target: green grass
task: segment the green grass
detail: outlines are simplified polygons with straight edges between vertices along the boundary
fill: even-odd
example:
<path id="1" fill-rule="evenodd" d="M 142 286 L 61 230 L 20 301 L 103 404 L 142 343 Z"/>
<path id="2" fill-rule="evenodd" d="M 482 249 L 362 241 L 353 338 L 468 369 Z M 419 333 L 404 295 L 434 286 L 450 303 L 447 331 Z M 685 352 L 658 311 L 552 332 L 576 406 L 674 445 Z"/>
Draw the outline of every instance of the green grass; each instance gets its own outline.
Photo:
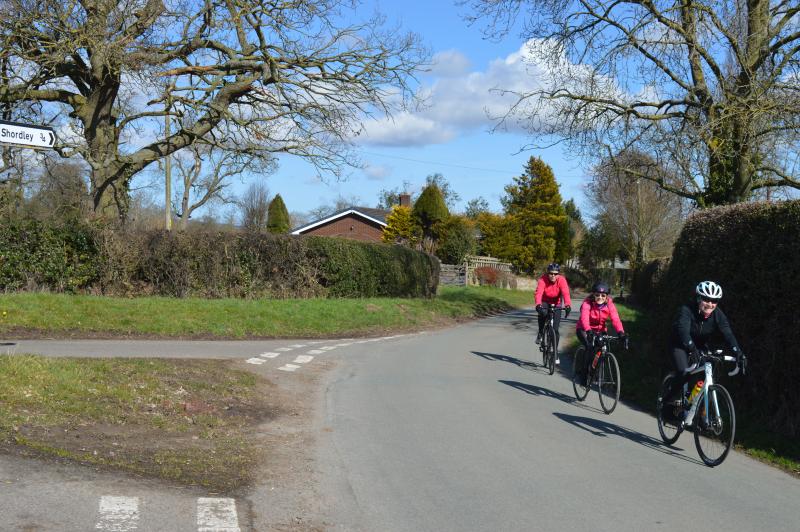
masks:
<path id="1" fill-rule="evenodd" d="M 185 299 L 154 297 L 130 298 L 36 293 L 0 294 L 0 333 L 11 334 L 22 331 L 37 332 L 67 336 L 95 335 L 128 336 L 244 338 L 311 337 L 378 333 L 385 330 L 405 330 L 484 315 L 532 302 L 533 293 L 480 287 L 444 287 L 435 299 L 376 298 L 362 299 L 289 299 L 285 300 Z"/>
<path id="2" fill-rule="evenodd" d="M 666 347 L 652 345 L 648 340 L 648 335 L 651 328 L 648 313 L 631 306 L 615 303 L 626 330 L 631 337 L 631 348 L 629 352 L 614 352 L 620 359 L 622 378 L 621 398 L 651 413 L 655 413 L 655 403 L 663 369 L 672 364 L 667 359 Z M 737 422 L 736 445 L 738 449 L 762 461 L 770 463 L 795 474 L 800 474 L 800 443 L 788 437 L 763 430 L 763 420 L 751 419 L 737 411 Z M 653 360 L 662 360 L 661 364 L 653 364 Z M 648 356 L 648 351 L 653 351 L 656 356 Z"/>
<path id="3" fill-rule="evenodd" d="M 58 457 L 96 465 L 107 466 L 180 482 L 225 491 L 249 482 L 258 451 L 251 438 L 252 425 L 275 414 L 267 399 L 264 381 L 252 373 L 230 368 L 227 361 L 177 361 L 146 359 L 88 359 L 48 358 L 30 355 L 0 356 L 0 444 L 13 452 Z"/>

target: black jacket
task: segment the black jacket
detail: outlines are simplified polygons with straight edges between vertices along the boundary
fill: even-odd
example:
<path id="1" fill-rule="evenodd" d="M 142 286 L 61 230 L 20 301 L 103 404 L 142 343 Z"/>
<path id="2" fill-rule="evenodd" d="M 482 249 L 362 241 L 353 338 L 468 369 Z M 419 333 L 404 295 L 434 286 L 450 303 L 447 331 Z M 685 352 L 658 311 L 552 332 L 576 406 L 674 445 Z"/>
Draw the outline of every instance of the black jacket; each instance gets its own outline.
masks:
<path id="1" fill-rule="evenodd" d="M 696 302 L 681 306 L 673 323 L 670 343 L 672 348 L 680 348 L 690 351 L 693 344 L 700 348 L 707 348 L 709 340 L 715 336 L 721 336 L 731 349 L 740 350 L 739 345 L 731 329 L 728 319 L 719 307 L 714 310 L 708 318 L 703 318 L 698 310 Z"/>

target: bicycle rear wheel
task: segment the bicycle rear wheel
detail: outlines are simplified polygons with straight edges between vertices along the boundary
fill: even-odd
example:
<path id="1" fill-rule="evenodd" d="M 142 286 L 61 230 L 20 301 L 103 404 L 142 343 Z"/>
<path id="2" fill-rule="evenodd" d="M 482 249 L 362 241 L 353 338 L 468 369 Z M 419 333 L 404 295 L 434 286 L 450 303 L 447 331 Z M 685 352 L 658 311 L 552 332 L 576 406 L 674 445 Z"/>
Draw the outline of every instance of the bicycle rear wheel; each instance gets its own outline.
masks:
<path id="1" fill-rule="evenodd" d="M 548 343 L 546 359 L 546 366 L 548 370 L 550 375 L 554 374 L 555 368 L 556 350 L 557 348 L 555 331 L 552 327 L 547 329 Z"/>
<path id="2" fill-rule="evenodd" d="M 735 433 L 735 413 L 732 400 L 728 392 L 723 386 L 716 384 L 709 386 L 707 393 L 699 398 L 699 407 L 694 419 L 694 437 L 697 450 L 701 458 L 706 465 L 713 467 L 722 463 L 726 457 L 732 445 Z"/>
<path id="3" fill-rule="evenodd" d="M 675 376 L 673 375 L 667 375 L 663 380 L 658 396 L 657 403 L 657 414 L 658 428 L 662 439 L 666 444 L 671 445 L 677 441 L 683 429 L 679 416 L 683 409 L 678 405 L 666 405 L 667 395 L 670 390 L 671 383 Z M 673 393 L 679 393 L 677 390 Z"/>
<path id="4" fill-rule="evenodd" d="M 573 375 L 572 380 L 575 396 L 579 401 L 583 401 L 589 393 L 590 387 L 588 376 L 580 374 L 586 371 L 587 362 L 585 352 L 585 347 L 581 346 L 576 351 L 573 360 Z M 581 378 L 583 379 L 583 383 L 580 382 Z"/>
<path id="5" fill-rule="evenodd" d="M 620 391 L 620 375 L 619 368 L 616 357 L 611 352 L 607 352 L 600 362 L 598 369 L 598 390 L 601 406 L 606 414 L 612 413 L 618 402 Z"/>

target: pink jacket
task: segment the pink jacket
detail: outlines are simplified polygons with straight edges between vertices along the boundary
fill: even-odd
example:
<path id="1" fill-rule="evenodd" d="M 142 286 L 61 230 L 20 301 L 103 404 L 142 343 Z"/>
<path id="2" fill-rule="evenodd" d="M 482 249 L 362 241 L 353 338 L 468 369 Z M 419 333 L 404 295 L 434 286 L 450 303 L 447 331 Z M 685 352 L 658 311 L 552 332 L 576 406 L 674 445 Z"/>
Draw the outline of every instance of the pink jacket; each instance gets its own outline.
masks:
<path id="1" fill-rule="evenodd" d="M 535 297 L 535 304 L 539 306 L 543 302 L 553 305 L 557 305 L 562 297 L 566 306 L 571 306 L 571 302 L 568 285 L 566 279 L 563 275 L 558 275 L 555 281 L 551 282 L 545 273 L 537 282 Z"/>
<path id="2" fill-rule="evenodd" d="M 580 309 L 580 316 L 576 325 L 576 330 L 603 332 L 607 332 L 606 321 L 610 318 L 613 326 L 617 333 L 622 333 L 624 330 L 616 308 L 611 297 L 609 296 L 605 305 L 601 306 L 595 303 L 593 297 L 591 295 L 582 302 Z"/>

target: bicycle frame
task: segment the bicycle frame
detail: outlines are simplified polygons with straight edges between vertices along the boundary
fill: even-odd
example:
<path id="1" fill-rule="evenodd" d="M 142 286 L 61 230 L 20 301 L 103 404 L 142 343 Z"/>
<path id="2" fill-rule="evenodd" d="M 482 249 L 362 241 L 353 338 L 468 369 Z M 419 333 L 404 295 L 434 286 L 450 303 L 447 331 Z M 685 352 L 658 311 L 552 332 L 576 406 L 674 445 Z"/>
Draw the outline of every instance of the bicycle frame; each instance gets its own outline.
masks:
<path id="1" fill-rule="evenodd" d="M 714 384 L 713 379 L 713 360 L 723 360 L 729 362 L 735 362 L 737 359 L 731 356 L 718 357 L 724 352 L 722 350 L 718 350 L 713 353 L 716 357 L 709 359 L 709 354 L 701 354 L 702 369 L 696 368 L 689 371 L 688 373 L 693 375 L 698 373 L 705 372 L 704 383 L 697 397 L 702 397 L 702 403 L 705 408 L 704 411 L 705 421 L 708 422 L 709 411 L 709 398 L 708 389 Z M 692 425 L 701 403 L 701 401 L 695 399 L 686 415 L 685 421 L 686 425 Z M 714 417 L 720 419 L 720 413 L 716 395 L 711 398 Z M 733 376 L 739 372 L 739 365 L 728 375 Z M 688 387 L 688 383 L 683 386 Z"/>

